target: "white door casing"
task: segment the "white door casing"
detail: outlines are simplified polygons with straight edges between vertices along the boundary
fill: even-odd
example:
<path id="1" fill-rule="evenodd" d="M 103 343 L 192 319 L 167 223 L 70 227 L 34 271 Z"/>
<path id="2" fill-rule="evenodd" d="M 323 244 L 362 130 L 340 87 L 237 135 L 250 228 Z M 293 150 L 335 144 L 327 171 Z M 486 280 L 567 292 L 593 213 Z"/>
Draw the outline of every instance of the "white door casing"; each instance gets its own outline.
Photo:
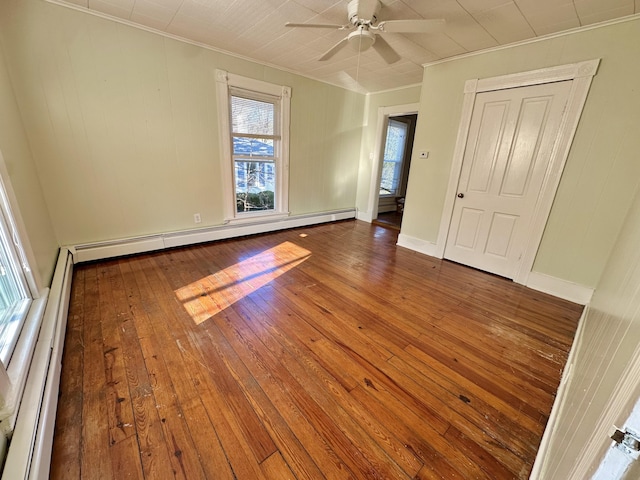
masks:
<path id="1" fill-rule="evenodd" d="M 444 256 L 448 259 L 513 279 L 527 242 L 533 213 L 549 163 L 571 87 L 571 80 L 481 93 L 476 96 L 451 223 Z"/>
<path id="2" fill-rule="evenodd" d="M 438 236 L 433 252 L 435 256 L 443 259 L 453 213 L 454 207 L 475 100 L 480 93 L 513 88 L 571 80 L 571 87 L 563 116 L 552 152 L 550 160 L 531 219 L 530 232 L 525 248 L 513 278 L 516 283 L 527 284 L 552 204 L 586 98 L 593 76 L 596 74 L 600 59 L 596 59 L 583 62 L 495 77 L 468 80 L 465 84 L 463 104 L 458 132 Z"/>

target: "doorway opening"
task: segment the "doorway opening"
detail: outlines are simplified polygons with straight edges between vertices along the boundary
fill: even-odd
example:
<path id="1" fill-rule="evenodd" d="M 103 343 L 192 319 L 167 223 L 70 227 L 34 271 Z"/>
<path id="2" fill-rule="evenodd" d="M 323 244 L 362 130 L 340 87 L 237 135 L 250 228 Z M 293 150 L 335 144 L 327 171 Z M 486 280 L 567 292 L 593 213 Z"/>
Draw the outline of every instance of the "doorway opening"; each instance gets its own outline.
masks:
<path id="1" fill-rule="evenodd" d="M 376 130 L 375 150 L 369 154 L 372 161 L 367 209 L 360 214 L 358 218 L 379 225 L 399 230 L 401 221 L 413 147 L 419 104 L 415 103 L 378 108 L 378 118 Z"/>
<path id="2" fill-rule="evenodd" d="M 417 114 L 409 114 L 407 115 L 397 115 L 388 117 L 385 136 L 380 160 L 381 164 L 378 186 L 378 201 L 377 210 L 374 214 L 373 223 L 396 230 L 400 230 L 404 209 L 404 205 L 415 132 Z"/>

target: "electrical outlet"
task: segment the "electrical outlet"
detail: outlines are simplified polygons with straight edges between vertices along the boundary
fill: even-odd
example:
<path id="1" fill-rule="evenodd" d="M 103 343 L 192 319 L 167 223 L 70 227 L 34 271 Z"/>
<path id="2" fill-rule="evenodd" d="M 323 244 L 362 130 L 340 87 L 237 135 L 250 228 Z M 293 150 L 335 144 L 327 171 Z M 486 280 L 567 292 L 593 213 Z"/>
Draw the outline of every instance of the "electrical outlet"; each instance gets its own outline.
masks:
<path id="1" fill-rule="evenodd" d="M 201 215 L 199 213 L 195 213 L 193 216 L 194 220 L 194 223 L 198 224 L 201 223 Z"/>

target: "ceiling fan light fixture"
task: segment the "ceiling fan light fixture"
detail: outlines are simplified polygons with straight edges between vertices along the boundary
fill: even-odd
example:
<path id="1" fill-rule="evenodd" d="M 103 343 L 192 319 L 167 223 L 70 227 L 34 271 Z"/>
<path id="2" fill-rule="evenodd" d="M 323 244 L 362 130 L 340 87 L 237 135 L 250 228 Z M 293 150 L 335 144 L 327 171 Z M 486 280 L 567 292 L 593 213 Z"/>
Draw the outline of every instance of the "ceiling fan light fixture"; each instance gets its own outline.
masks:
<path id="1" fill-rule="evenodd" d="M 349 25 L 328 24 L 286 23 L 286 27 L 315 28 L 323 28 L 343 30 L 355 30 L 343 38 L 318 58 L 318 61 L 326 61 L 332 58 L 348 44 L 356 53 L 364 52 L 372 47 L 382 58 L 388 64 L 392 64 L 400 60 L 400 56 L 385 39 L 383 34 L 388 33 L 394 34 L 413 33 L 433 33 L 441 30 L 445 23 L 443 19 L 436 20 L 422 19 L 405 19 L 387 20 L 378 22 L 378 14 L 382 7 L 381 0 L 350 0 L 347 5 L 347 10 Z M 392 4 L 392 0 L 383 0 Z"/>
<path id="2" fill-rule="evenodd" d="M 348 35 L 348 44 L 357 52 L 361 52 L 365 51 L 371 47 L 376 41 L 375 34 L 371 33 L 370 31 L 360 28 L 356 31 L 355 31 Z"/>

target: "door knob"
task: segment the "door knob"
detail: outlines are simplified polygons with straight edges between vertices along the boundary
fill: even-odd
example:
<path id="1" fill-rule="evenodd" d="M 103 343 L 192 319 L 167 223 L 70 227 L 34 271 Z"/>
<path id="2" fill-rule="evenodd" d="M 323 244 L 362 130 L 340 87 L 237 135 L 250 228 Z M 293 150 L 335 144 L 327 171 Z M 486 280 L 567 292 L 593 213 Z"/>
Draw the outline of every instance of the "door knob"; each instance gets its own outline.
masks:
<path id="1" fill-rule="evenodd" d="M 464 198 L 464 194 L 462 193 L 458 193 L 457 196 L 459 198 Z"/>

